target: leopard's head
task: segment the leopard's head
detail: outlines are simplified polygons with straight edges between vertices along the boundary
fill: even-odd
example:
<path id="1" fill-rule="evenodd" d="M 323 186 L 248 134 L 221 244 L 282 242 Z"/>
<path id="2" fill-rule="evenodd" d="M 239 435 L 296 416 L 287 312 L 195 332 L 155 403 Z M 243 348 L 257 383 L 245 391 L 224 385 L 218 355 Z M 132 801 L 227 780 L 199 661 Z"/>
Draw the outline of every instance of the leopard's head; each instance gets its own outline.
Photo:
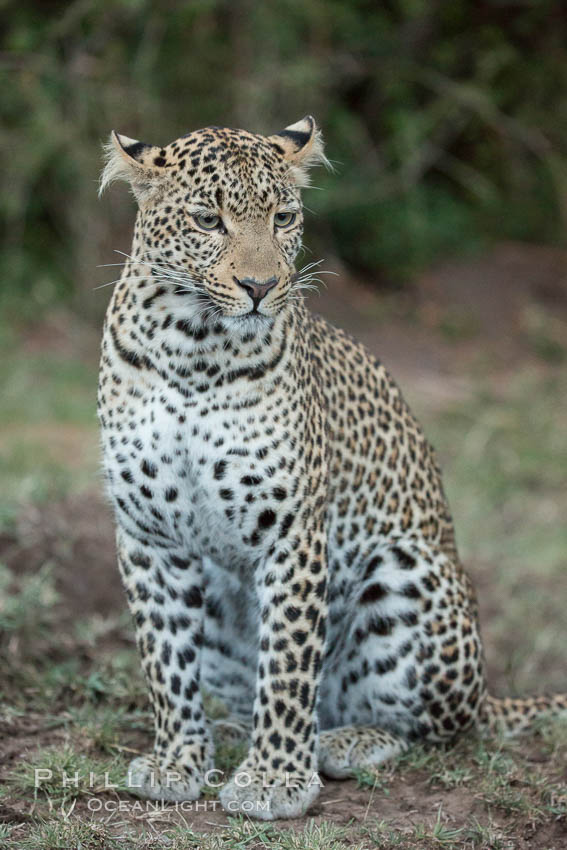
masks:
<path id="1" fill-rule="evenodd" d="M 303 218 L 300 189 L 309 184 L 309 167 L 326 162 L 320 130 L 310 116 L 267 138 L 241 130 L 212 127 L 192 132 L 161 148 L 113 132 L 106 148 L 107 162 L 101 179 L 101 192 L 112 180 L 127 179 L 139 205 L 132 257 L 147 266 L 150 285 L 157 284 L 184 300 L 182 309 L 189 320 L 222 323 L 230 326 L 244 321 L 254 323 L 271 322 L 285 307 L 298 283 L 294 263 L 301 245 Z"/>

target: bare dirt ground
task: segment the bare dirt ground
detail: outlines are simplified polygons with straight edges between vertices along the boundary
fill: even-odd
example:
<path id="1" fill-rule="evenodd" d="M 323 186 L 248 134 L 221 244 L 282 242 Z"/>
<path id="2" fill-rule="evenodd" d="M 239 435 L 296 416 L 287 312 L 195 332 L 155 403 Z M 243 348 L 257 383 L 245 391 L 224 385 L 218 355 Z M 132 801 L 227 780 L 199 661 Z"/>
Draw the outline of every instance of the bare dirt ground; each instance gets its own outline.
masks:
<path id="1" fill-rule="evenodd" d="M 113 810 L 118 800 L 135 801 L 122 791 L 95 794 L 112 812 L 89 809 L 93 793 L 53 793 L 52 803 L 29 782 L 30 766 L 50 764 L 76 771 L 86 765 L 123 770 L 131 753 L 151 746 L 151 725 L 115 563 L 112 520 L 96 476 L 96 430 L 94 425 L 52 423 L 27 426 L 58 463 L 90 469 L 91 484 L 78 493 L 21 505 L 16 518 L 0 533 L 0 561 L 8 571 L 3 608 L 5 632 L 0 642 L 4 664 L 0 746 L 0 847 L 84 848 L 125 847 L 402 847 L 530 848 L 544 850 L 567 848 L 567 729 L 551 727 L 513 743 L 465 741 L 445 751 L 420 750 L 374 774 L 343 782 L 327 781 L 315 807 L 300 822 L 273 824 L 274 832 L 227 816 L 214 799 L 177 813 L 170 807 L 155 813 Z M 527 371 L 539 382 L 554 378 L 562 367 L 567 315 L 567 257 L 561 252 L 509 244 L 478 261 L 446 263 L 417 281 L 410 296 L 377 296 L 343 273 L 311 306 L 364 341 L 390 367 L 418 415 L 434 423 L 446 410 L 468 404 L 479 386 L 504 397 L 516 375 Z M 479 590 L 490 681 L 495 691 L 506 692 L 505 678 L 519 646 L 543 633 L 546 618 L 555 623 L 554 637 L 540 648 L 532 681 L 567 689 L 564 660 L 567 643 L 567 621 L 558 622 L 567 601 L 565 574 L 558 585 L 556 572 L 543 572 L 535 562 L 503 586 L 498 562 L 482 555 L 468 565 Z M 53 323 L 25 331 L 22 346 L 24 353 L 57 352 L 95 362 L 98 333 L 70 333 L 59 316 Z M 512 628 L 497 627 L 503 610 L 513 602 L 504 595 L 525 581 L 536 599 L 554 601 L 529 632 L 523 615 L 511 620 Z M 11 441 L 13 425 L 0 430 L 0 444 Z M 174 830 L 181 823 L 185 839 Z"/>

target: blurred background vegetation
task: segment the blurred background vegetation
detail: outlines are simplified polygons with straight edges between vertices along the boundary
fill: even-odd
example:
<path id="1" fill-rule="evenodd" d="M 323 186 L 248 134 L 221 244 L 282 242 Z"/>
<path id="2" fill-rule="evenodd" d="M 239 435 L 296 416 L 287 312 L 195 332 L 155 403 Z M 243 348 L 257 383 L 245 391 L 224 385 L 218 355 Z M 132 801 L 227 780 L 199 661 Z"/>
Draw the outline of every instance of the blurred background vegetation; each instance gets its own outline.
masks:
<path id="1" fill-rule="evenodd" d="M 35 312 L 58 299 L 73 299 L 74 307 L 100 318 L 102 299 L 92 300 L 92 287 L 103 278 L 95 270 L 113 248 L 127 246 L 133 213 L 124 191 L 101 209 L 96 195 L 101 143 L 112 128 L 159 145 L 206 124 L 240 126 L 267 134 L 312 112 L 324 129 L 329 155 L 337 164 L 338 176 L 317 174 L 316 184 L 326 191 L 310 193 L 310 244 L 332 244 L 338 258 L 377 287 L 404 287 L 414 274 L 442 256 L 478 251 L 495 240 L 516 239 L 550 243 L 564 242 L 567 189 L 567 17 L 559 0 L 384 0 L 282 0 L 274 4 L 249 0 L 73 0 L 4 1 L 0 101 L 4 163 L 1 180 L 3 248 L 0 275 L 3 296 Z"/>

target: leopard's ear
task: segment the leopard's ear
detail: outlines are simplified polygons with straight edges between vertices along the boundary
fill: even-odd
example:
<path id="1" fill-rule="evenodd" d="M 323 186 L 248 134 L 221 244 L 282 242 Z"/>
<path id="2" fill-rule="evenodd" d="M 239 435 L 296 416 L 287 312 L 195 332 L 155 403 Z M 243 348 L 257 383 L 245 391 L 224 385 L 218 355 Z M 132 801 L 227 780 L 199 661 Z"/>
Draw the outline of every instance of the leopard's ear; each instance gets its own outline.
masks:
<path id="1" fill-rule="evenodd" d="M 143 203 L 157 191 L 163 184 L 166 173 L 166 160 L 163 155 L 165 151 L 156 146 L 144 143 L 112 131 L 109 142 L 104 145 L 104 151 L 106 163 L 101 176 L 99 188 L 99 196 L 113 182 L 117 180 L 123 180 L 129 183 L 134 194 L 139 203 Z"/>
<path id="2" fill-rule="evenodd" d="M 307 116 L 301 120 L 287 127 L 279 133 L 269 137 L 269 141 L 290 165 L 290 169 L 297 186 L 304 187 L 309 186 L 309 169 L 313 166 L 322 164 L 329 168 L 330 164 L 324 153 L 324 146 L 321 132 L 312 116 Z"/>

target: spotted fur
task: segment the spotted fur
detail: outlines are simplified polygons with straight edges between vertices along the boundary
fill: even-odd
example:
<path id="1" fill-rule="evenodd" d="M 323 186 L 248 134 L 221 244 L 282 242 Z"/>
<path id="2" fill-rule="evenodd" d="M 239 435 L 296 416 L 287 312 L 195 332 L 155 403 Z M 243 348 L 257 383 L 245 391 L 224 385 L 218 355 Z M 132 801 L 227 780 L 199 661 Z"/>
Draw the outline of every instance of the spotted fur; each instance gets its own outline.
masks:
<path id="1" fill-rule="evenodd" d="M 155 751 L 132 762 L 130 780 L 146 796 L 176 800 L 197 798 L 215 758 L 212 731 L 203 711 L 202 688 L 226 702 L 235 723 L 250 734 L 246 786 L 232 778 L 220 793 L 226 809 L 270 818 L 301 815 L 318 795 L 315 770 L 337 778 L 390 757 L 415 740 L 443 741 L 472 728 L 520 731 L 539 713 L 566 708 L 566 697 L 501 702 L 487 695 L 474 593 L 457 555 L 452 523 L 434 453 L 388 372 L 363 346 L 308 311 L 300 293 L 313 271 L 295 272 L 303 222 L 299 187 L 307 183 L 309 166 L 325 161 L 320 134 L 309 117 L 268 138 L 238 130 L 207 127 L 160 149 L 113 133 L 102 184 L 126 178 L 139 202 L 133 244 L 111 301 L 104 328 L 99 395 L 105 474 L 116 515 L 118 558 L 155 716 Z"/>

